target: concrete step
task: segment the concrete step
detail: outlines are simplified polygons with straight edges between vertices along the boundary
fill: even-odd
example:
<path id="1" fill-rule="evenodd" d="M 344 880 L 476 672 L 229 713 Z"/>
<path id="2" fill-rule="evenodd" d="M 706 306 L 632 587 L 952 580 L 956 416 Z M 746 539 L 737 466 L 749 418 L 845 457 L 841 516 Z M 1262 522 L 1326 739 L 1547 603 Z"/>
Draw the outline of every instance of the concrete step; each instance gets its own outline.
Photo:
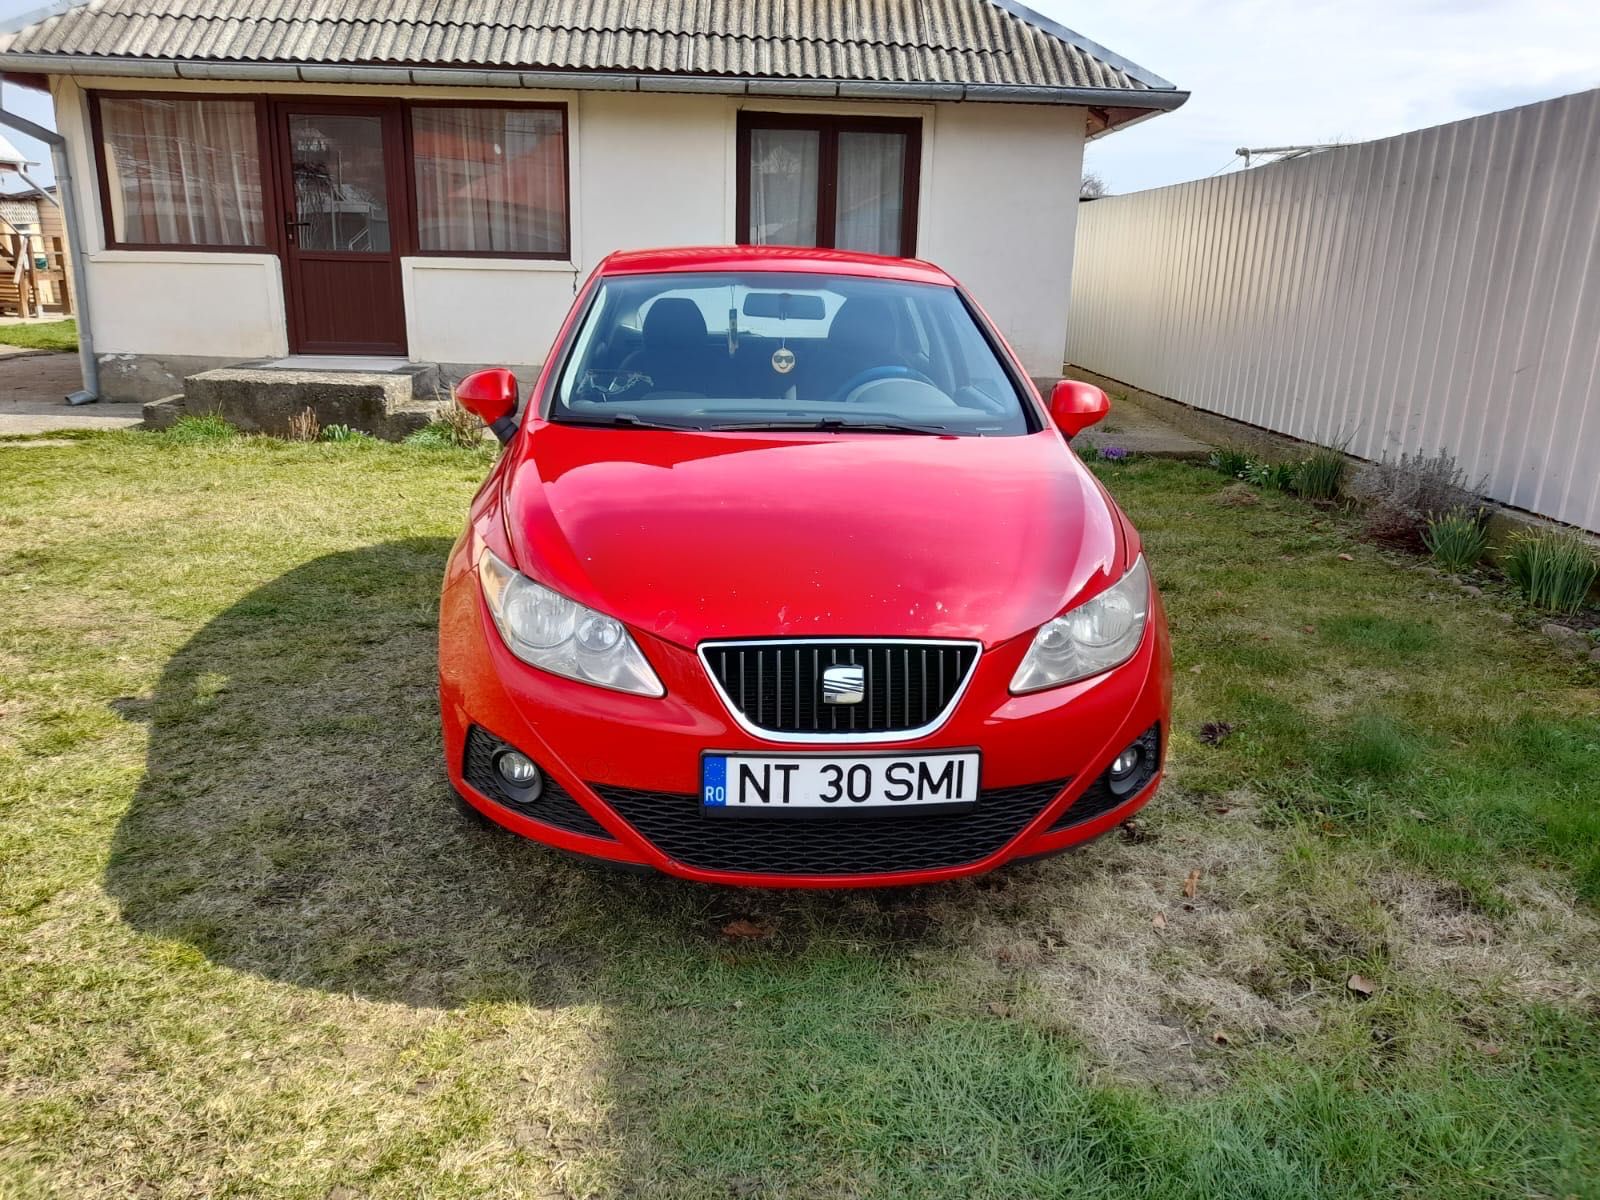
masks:
<path id="1" fill-rule="evenodd" d="M 152 430 L 161 430 L 169 428 L 186 414 L 185 396 L 180 393 L 146 403 L 142 407 L 144 428 Z"/>
<path id="2" fill-rule="evenodd" d="M 438 369 L 430 364 L 409 364 L 386 371 L 313 369 L 256 363 L 205 371 L 184 379 L 184 411 L 192 415 L 214 412 L 243 431 L 281 435 L 289 433 L 291 421 L 309 407 L 322 427 L 339 424 L 389 440 L 399 440 L 430 421 L 441 392 Z"/>

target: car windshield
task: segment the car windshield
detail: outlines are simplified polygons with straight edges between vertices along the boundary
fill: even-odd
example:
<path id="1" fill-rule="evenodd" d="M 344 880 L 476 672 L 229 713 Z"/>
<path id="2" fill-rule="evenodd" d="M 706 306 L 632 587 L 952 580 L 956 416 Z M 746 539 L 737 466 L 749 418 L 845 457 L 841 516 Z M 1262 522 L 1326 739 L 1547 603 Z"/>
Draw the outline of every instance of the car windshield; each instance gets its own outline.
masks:
<path id="1" fill-rule="evenodd" d="M 784 428 L 997 436 L 1033 432 L 1031 411 L 972 311 L 955 288 L 882 279 L 757 272 L 618 276 L 604 279 L 572 343 L 549 415 L 556 422 L 707 430 Z"/>

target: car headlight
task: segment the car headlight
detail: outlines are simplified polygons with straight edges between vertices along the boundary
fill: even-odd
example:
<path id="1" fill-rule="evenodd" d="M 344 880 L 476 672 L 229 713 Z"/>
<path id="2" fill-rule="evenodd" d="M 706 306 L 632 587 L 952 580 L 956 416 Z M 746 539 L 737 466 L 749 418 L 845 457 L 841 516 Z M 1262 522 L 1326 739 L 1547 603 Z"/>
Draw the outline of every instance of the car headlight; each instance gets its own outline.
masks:
<path id="1" fill-rule="evenodd" d="M 522 575 L 485 548 L 479 561 L 479 575 L 486 601 L 502 639 L 514 655 L 533 666 L 563 676 L 615 690 L 649 696 L 664 696 L 665 690 L 633 638 L 619 621 L 578 603 Z"/>
<path id="2" fill-rule="evenodd" d="M 1129 659 L 1141 643 L 1150 605 L 1150 583 L 1142 554 L 1120 581 L 1093 598 L 1040 627 L 1009 688 L 1014 695 L 1049 688 L 1105 672 Z"/>

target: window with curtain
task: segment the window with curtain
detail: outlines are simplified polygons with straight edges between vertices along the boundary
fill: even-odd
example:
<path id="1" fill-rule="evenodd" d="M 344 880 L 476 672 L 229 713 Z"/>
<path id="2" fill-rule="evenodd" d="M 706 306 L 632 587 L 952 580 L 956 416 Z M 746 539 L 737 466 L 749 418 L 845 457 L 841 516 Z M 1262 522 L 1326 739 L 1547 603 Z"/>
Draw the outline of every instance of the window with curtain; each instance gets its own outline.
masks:
<path id="1" fill-rule="evenodd" d="M 560 258 L 567 257 L 566 109 L 557 107 L 418 106 L 411 109 L 419 250 L 450 254 L 499 254 Z"/>
<path id="2" fill-rule="evenodd" d="M 819 117 L 753 113 L 741 115 L 739 201 L 742 240 L 747 244 L 827 247 L 895 256 L 914 255 L 917 170 L 920 157 L 920 122 L 915 120 L 841 117 Z"/>
<path id="3" fill-rule="evenodd" d="M 136 245 L 259 248 L 266 243 L 257 107 L 254 100 L 101 96 L 97 97 L 109 232 L 114 243 Z"/>

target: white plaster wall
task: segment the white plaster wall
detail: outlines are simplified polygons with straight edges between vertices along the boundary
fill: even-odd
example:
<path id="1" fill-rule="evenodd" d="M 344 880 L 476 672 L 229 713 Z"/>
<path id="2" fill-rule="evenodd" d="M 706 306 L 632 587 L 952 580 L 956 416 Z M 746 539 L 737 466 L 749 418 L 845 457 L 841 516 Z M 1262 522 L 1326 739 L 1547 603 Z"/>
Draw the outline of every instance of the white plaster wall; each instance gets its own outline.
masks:
<path id="1" fill-rule="evenodd" d="M 726 244 L 734 239 L 732 202 L 725 184 L 733 170 L 737 107 L 732 97 L 661 94 L 647 95 L 596 92 L 579 97 L 578 156 L 574 164 L 575 239 L 584 271 L 615 250 L 698 244 Z"/>
<path id="2" fill-rule="evenodd" d="M 274 255 L 221 255 L 185 252 L 102 251 L 89 255 L 88 268 L 95 352 L 247 358 L 285 355 L 288 351 L 279 261 Z"/>
<path id="3" fill-rule="evenodd" d="M 654 93 L 545 92 L 537 98 L 568 103 L 573 256 L 568 262 L 416 257 L 401 260 L 410 356 L 415 360 L 458 363 L 541 362 L 583 277 L 613 249 L 733 242 L 738 110 L 846 112 L 919 116 L 924 121 L 918 254 L 952 271 L 988 311 L 1032 373 L 1058 372 L 1063 357 L 1085 118 L 1082 109 L 1030 105 L 837 103 Z M 272 254 L 106 251 L 83 92 L 72 80 L 56 79 L 57 125 L 70 141 L 84 205 L 96 346 L 106 352 L 254 357 L 288 352 L 280 263 Z M 535 93 L 497 88 L 341 87 L 274 85 L 274 93 L 528 99 Z M 260 84 L 162 81 L 161 91 L 260 92 Z M 143 80 L 84 80 L 103 89 L 149 86 Z"/>
<path id="4" fill-rule="evenodd" d="M 483 365 L 541 364 L 572 301 L 578 276 L 572 264 L 539 262 L 530 264 L 509 259 L 410 257 L 401 259 L 409 355 L 412 361 Z"/>
<path id="5" fill-rule="evenodd" d="M 1083 109 L 1001 104 L 940 105 L 922 195 L 918 253 L 957 277 L 990 315 L 1032 375 L 1059 374 L 1064 358 L 1085 126 Z"/>

